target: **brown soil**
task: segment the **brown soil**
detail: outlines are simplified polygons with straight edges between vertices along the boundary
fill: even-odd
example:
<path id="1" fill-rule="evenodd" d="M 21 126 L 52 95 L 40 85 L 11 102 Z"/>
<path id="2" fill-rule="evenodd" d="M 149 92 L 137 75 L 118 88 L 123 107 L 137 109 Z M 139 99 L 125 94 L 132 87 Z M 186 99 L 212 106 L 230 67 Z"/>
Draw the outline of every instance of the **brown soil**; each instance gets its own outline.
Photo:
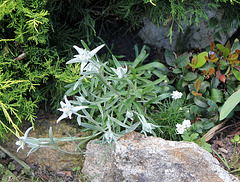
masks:
<path id="1" fill-rule="evenodd" d="M 212 144 L 212 149 L 216 151 L 214 153 L 213 151 L 213 156 L 219 161 L 222 167 L 226 170 L 230 172 L 237 169 L 240 169 L 240 146 L 238 143 L 235 147 L 235 143 L 231 141 L 233 139 L 235 135 L 240 135 L 240 120 L 239 113 L 230 120 L 226 122 L 225 126 L 220 129 L 210 141 L 209 143 Z M 226 166 L 220 158 L 225 158 L 228 164 L 228 166 Z M 234 173 L 233 174 L 240 178 L 240 173 L 238 172 Z M 219 155 L 221 156 L 219 158 L 218 154 Z M 232 163 L 236 162 L 235 163 L 235 164 Z"/>

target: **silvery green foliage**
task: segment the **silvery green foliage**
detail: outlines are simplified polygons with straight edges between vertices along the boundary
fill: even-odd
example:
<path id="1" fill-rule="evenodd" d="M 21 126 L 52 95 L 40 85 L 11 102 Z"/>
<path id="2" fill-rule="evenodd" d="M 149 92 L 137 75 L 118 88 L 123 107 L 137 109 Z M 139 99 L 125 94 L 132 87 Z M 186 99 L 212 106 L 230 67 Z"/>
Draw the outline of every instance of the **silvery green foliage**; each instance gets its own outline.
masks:
<path id="1" fill-rule="evenodd" d="M 171 96 L 171 92 L 175 89 L 165 84 L 169 81 L 166 76 L 167 69 L 164 65 L 158 62 L 154 62 L 143 65 L 142 63 L 148 55 L 144 46 L 139 54 L 138 48 L 135 46 L 136 58 L 133 62 L 119 62 L 116 57 L 112 55 L 108 60 L 101 61 L 95 54 L 105 46 L 101 45 L 91 51 L 83 41 L 82 42 L 84 49 L 74 46 L 79 54 L 75 55 L 73 59 L 67 62 L 67 64 L 81 64 L 80 72 L 82 76 L 76 80 L 76 82 L 65 86 L 69 88 L 64 97 L 65 102 L 61 102 L 61 108 L 58 110 L 63 112 L 58 121 L 68 117 L 71 119 L 76 117 L 76 121 L 81 127 L 85 128 L 84 131 L 92 130 L 92 135 L 85 140 L 98 136 L 105 142 L 112 144 L 113 142 L 117 143 L 118 138 L 137 129 L 145 134 L 149 133 L 155 135 L 154 130 L 157 126 L 152 124 L 152 120 L 148 115 L 147 109 L 154 104 L 158 104 L 164 99 Z M 52 131 L 49 131 L 50 138 L 47 144 L 39 139 L 35 139 L 36 143 L 29 142 L 28 137 L 20 140 L 27 143 L 32 147 L 31 151 L 35 151 L 36 148 L 48 145 L 58 149 L 56 142 L 62 140 L 52 138 Z M 70 138 L 73 140 L 79 140 L 79 138 Z M 154 75 L 154 81 L 151 80 Z"/>

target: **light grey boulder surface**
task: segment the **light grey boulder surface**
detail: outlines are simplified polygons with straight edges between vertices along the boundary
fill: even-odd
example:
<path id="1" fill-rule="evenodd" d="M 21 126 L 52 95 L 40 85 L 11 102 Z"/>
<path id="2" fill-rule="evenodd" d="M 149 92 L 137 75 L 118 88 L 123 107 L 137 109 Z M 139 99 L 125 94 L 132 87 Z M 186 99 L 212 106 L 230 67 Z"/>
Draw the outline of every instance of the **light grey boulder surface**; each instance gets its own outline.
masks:
<path id="1" fill-rule="evenodd" d="M 223 18 L 224 11 L 220 9 L 213 11 L 206 8 L 205 12 L 208 17 L 208 20 L 199 19 L 198 27 L 194 22 L 190 25 L 182 24 L 183 32 L 181 34 L 175 22 L 173 27 L 172 42 L 171 44 L 168 35 L 171 24 L 167 26 L 156 25 L 154 24 L 146 18 L 143 19 L 144 27 L 140 30 L 138 34 L 140 38 L 144 41 L 144 43 L 153 45 L 161 48 L 168 49 L 174 51 L 181 49 L 185 50 L 194 48 L 199 49 L 205 48 L 206 46 L 210 45 L 210 41 L 218 41 L 224 45 L 228 40 L 237 30 L 238 26 L 237 22 L 233 21 L 232 23 L 233 27 L 229 31 L 228 28 L 230 27 L 218 26 L 210 29 L 209 22 L 210 19 L 214 17 L 219 21 Z M 216 32 L 220 31 L 219 36 L 222 39 L 219 39 L 213 36 Z"/>
<path id="2" fill-rule="evenodd" d="M 113 150 L 106 145 L 103 145 L 96 142 L 99 140 L 93 140 L 88 143 L 87 148 L 87 152 L 83 168 L 82 170 L 83 174 L 93 178 L 91 182 L 233 182 L 231 181 L 237 182 L 240 180 L 227 172 L 227 171 L 220 167 L 218 160 L 216 159 L 209 153 L 194 143 L 186 142 L 169 141 L 159 138 L 150 136 L 146 138 L 144 135 L 134 132 L 132 132 L 119 139 L 117 145 L 114 145 Z"/>

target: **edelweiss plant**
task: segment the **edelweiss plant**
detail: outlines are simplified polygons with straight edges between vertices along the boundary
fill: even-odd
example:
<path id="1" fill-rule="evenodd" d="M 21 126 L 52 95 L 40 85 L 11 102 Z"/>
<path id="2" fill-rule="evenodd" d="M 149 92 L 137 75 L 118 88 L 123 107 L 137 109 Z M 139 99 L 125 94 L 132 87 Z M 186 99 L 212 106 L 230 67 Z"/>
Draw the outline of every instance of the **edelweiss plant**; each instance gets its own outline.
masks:
<path id="1" fill-rule="evenodd" d="M 86 141 L 98 136 L 102 141 L 110 144 L 117 143 L 117 139 L 125 134 L 135 130 L 140 131 L 146 135 L 149 133 L 156 136 L 154 131 L 157 127 L 160 131 L 160 126 L 155 125 L 148 112 L 148 108 L 161 103 L 162 100 L 168 98 L 175 89 L 168 87 L 166 91 L 164 84 L 169 81 L 164 73 L 166 73 L 166 67 L 162 64 L 158 62 L 154 62 L 144 65 L 142 63 L 148 55 L 144 46 L 140 52 L 140 54 L 136 46 L 136 60 L 130 63 L 118 61 L 115 56 L 104 62 L 99 59 L 95 54 L 105 46 L 101 45 L 91 51 L 86 44 L 82 41 L 84 49 L 74 46 L 78 53 L 75 57 L 66 63 L 69 64 L 81 64 L 80 70 L 81 76 L 73 83 L 66 86 L 68 89 L 64 97 L 65 103 L 61 101 L 61 107 L 58 111 L 64 112 L 57 121 L 58 122 L 65 118 L 71 119 L 76 117 L 78 125 L 84 128 L 83 131 L 91 131 L 92 135 L 88 137 L 82 138 L 75 137 L 55 139 L 52 135 L 52 129 L 49 130 L 49 139 L 38 139 L 25 136 L 20 138 L 20 148 L 26 144 L 31 148 L 30 153 L 41 147 L 52 147 L 59 149 L 56 144 L 59 141 L 83 140 Z M 181 97 L 179 93 L 175 92 L 177 98 Z M 28 129 L 26 133 L 30 131 Z M 83 143 L 83 141 L 77 147 Z"/>

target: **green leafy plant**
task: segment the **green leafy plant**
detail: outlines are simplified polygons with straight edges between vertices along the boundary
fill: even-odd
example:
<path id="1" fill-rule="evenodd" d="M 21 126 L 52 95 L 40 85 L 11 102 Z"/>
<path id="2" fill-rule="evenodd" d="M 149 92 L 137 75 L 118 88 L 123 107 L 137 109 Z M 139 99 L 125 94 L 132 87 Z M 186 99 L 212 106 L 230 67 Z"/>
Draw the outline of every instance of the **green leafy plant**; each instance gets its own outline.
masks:
<path id="1" fill-rule="evenodd" d="M 208 17 L 204 8 L 206 6 L 210 9 L 215 9 L 219 8 L 224 10 L 226 12 L 221 21 L 218 21 L 217 17 L 212 17 L 209 21 L 210 28 L 214 28 L 218 29 L 214 36 L 220 39 L 220 32 L 230 31 L 233 26 L 235 28 L 236 23 L 230 23 L 235 19 L 237 24 L 239 24 L 239 15 L 236 10 L 239 9 L 239 1 L 235 1 L 219 0 L 205 2 L 195 1 L 181 1 L 181 2 L 169 0 L 170 1 L 157 0 L 151 1 L 153 0 L 144 0 L 144 3 L 149 3 L 150 7 L 146 8 L 145 12 L 147 12 L 145 16 L 149 18 L 153 22 L 161 26 L 169 27 L 169 32 L 170 42 L 173 32 L 173 28 L 176 24 L 180 31 L 183 31 L 183 25 L 190 25 L 194 24 L 198 25 L 200 20 L 208 20 Z M 234 18 L 234 14 L 236 15 Z"/>
<path id="2" fill-rule="evenodd" d="M 240 139 L 239 135 L 235 135 L 233 139 L 231 140 L 234 144 L 235 145 L 234 148 L 233 154 L 229 162 L 224 156 L 222 156 L 219 154 L 214 150 L 213 150 L 214 152 L 217 156 L 222 162 L 230 173 L 235 173 L 240 171 L 239 164 L 239 158 L 240 160 L 239 156 L 236 156 L 236 150 L 237 144 L 239 144 L 240 143 Z"/>
<path id="3" fill-rule="evenodd" d="M 29 0 L 31 1 L 19 1 L 1 0 L 0 12 L 1 11 L 0 15 L 1 29 L 4 30 L 0 35 L 0 40 L 5 42 L 10 41 L 15 41 L 19 44 L 24 44 L 28 42 L 38 44 L 46 44 L 48 40 L 48 35 L 47 35 L 50 26 L 48 17 L 48 12 L 42 8 L 46 3 L 46 1 L 38 1 L 40 0 L 35 1 Z"/>
<path id="4" fill-rule="evenodd" d="M 59 58 L 57 51 L 53 49 L 32 48 L 34 47 L 25 48 L 24 56 L 18 56 L 19 52 L 15 52 L 13 48 L 9 48 L 7 44 L 1 52 L 0 58 L 1 70 L 0 69 L 1 79 L 0 81 L 1 85 L 1 110 L 0 117 L 1 125 L 0 129 L 1 133 L 1 139 L 3 139 L 7 131 L 11 131 L 14 135 L 16 130 L 20 132 L 17 128 L 22 124 L 22 120 L 29 121 L 34 125 L 37 110 L 40 104 L 45 102 L 45 109 L 52 109 L 46 105 L 52 104 L 53 108 L 59 108 L 59 103 L 67 89 L 63 87 L 66 84 L 72 82 L 72 80 L 80 77 L 79 72 L 75 71 L 79 68 L 72 66 L 69 67 L 63 71 L 62 63 L 66 61 Z M 11 130 L 12 126 L 13 130 Z"/>
<path id="5" fill-rule="evenodd" d="M 32 102 L 31 99 L 28 99 L 25 94 L 28 90 L 35 89 L 34 85 L 29 81 L 27 80 L 12 80 L 6 79 L 4 78 L 4 74 L 2 72 L 1 76 L 0 85 L 0 118 L 1 116 L 0 123 L 0 135 L 3 142 L 6 136 L 5 133 L 9 132 L 9 131 L 13 133 L 13 134 L 21 132 L 18 126 L 22 123 L 22 119 L 28 119 L 33 125 L 34 117 L 35 117 L 33 113 L 36 106 L 35 102 Z"/>
<path id="6" fill-rule="evenodd" d="M 225 46 L 212 43 L 210 47 L 207 48 L 207 51 L 192 56 L 185 54 L 178 57 L 172 52 L 167 50 L 165 53 L 165 58 L 169 68 L 169 78 L 176 89 L 186 93 L 188 102 L 192 104 L 190 107 L 190 111 L 187 117 L 189 119 L 193 122 L 192 130 L 200 134 L 199 137 L 201 137 L 219 121 L 219 112 L 225 100 L 234 92 L 238 90 L 239 82 L 238 76 L 239 72 L 238 68 L 239 64 L 238 58 L 240 45 L 237 39 L 232 46 L 229 43 Z M 229 114 L 229 110 L 237 104 L 236 100 L 231 107 L 230 106 L 228 101 L 228 109 L 227 111 L 225 105 L 222 111 L 224 115 Z M 223 119 L 222 114 L 220 119 Z M 191 134 L 188 135 L 190 138 Z"/>

